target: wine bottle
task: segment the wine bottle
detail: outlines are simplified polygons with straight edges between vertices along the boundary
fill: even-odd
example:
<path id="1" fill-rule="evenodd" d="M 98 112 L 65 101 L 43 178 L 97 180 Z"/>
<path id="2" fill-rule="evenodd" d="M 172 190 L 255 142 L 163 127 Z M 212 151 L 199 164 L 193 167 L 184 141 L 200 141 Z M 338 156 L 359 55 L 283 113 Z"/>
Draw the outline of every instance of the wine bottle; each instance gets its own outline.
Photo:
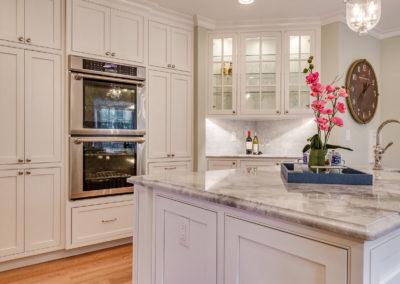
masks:
<path id="1" fill-rule="evenodd" d="M 246 139 L 246 154 L 248 155 L 252 154 L 252 143 L 253 141 L 250 134 L 250 131 L 248 131 L 248 137 Z"/>
<path id="2" fill-rule="evenodd" d="M 229 74 L 227 72 L 227 69 L 225 63 L 224 64 L 223 74 L 225 75 Z"/>
<path id="3" fill-rule="evenodd" d="M 258 154 L 259 150 L 258 138 L 256 132 L 255 132 L 253 140 L 252 149 L 253 154 L 256 155 Z"/>
<path id="4" fill-rule="evenodd" d="M 232 75 L 232 71 L 233 65 L 232 67 L 232 62 L 230 62 L 230 65 L 228 71 L 228 75 Z"/>

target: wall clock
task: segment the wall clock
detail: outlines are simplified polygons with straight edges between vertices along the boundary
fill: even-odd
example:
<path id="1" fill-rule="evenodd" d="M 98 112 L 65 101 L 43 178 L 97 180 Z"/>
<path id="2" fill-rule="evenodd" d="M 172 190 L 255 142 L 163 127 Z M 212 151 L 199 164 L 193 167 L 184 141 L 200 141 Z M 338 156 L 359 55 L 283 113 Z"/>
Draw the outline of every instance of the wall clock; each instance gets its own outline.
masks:
<path id="1" fill-rule="evenodd" d="M 376 75 L 372 66 L 367 60 L 363 59 L 354 62 L 348 71 L 346 83 L 347 92 L 349 95 L 347 98 L 348 107 L 353 117 L 358 123 L 365 124 L 369 123 L 374 118 L 378 105 L 378 99 L 379 95 L 378 90 L 378 85 Z"/>

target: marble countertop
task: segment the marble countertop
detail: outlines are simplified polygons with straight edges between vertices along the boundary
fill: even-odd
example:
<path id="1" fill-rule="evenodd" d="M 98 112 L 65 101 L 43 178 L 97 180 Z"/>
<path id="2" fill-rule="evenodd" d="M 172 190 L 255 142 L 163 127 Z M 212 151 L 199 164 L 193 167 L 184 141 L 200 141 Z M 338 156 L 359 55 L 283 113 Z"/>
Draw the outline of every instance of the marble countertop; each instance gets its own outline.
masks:
<path id="1" fill-rule="evenodd" d="M 262 158 L 277 159 L 292 159 L 294 160 L 303 158 L 299 155 L 273 155 L 267 154 L 255 155 L 237 154 L 233 154 L 231 155 L 207 155 L 206 158 L 231 158 L 250 159 L 258 159 Z"/>
<path id="2" fill-rule="evenodd" d="M 374 174 L 374 186 L 325 185 L 309 184 L 288 184 L 280 174 L 279 166 L 271 166 L 249 171 L 245 169 L 212 171 L 195 173 L 168 173 L 150 176 L 133 177 L 127 180 L 135 184 L 160 188 L 164 190 L 252 212 L 285 220 L 363 240 L 373 240 L 385 235 L 400 227 L 400 173 L 388 172 L 370 172 Z"/>

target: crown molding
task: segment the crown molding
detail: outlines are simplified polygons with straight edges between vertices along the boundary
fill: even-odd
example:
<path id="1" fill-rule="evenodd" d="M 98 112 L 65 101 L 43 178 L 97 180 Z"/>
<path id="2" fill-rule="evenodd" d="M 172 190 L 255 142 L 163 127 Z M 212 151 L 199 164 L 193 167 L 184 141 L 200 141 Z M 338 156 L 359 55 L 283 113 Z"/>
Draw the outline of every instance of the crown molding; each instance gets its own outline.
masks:
<path id="1" fill-rule="evenodd" d="M 195 26 L 197 26 L 205 28 L 210 30 L 214 30 L 216 27 L 216 21 L 212 19 L 200 15 L 196 15 L 193 17 Z"/>

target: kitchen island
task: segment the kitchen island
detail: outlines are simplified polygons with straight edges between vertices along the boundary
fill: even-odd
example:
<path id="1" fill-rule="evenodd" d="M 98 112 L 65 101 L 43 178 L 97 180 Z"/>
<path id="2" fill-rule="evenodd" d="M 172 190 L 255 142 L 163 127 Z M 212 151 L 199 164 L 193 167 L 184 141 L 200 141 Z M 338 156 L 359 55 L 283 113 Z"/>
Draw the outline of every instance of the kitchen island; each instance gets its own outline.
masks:
<path id="1" fill-rule="evenodd" d="M 313 184 L 287 184 L 281 176 L 278 165 L 263 168 L 214 171 L 202 173 L 179 173 L 137 177 L 128 180 L 135 186 L 134 259 L 133 283 L 146 283 L 181 284 L 226 283 L 255 284 L 259 283 L 290 284 L 349 283 L 353 284 L 400 283 L 400 174 L 392 172 L 374 172 L 374 186 L 317 185 Z"/>

